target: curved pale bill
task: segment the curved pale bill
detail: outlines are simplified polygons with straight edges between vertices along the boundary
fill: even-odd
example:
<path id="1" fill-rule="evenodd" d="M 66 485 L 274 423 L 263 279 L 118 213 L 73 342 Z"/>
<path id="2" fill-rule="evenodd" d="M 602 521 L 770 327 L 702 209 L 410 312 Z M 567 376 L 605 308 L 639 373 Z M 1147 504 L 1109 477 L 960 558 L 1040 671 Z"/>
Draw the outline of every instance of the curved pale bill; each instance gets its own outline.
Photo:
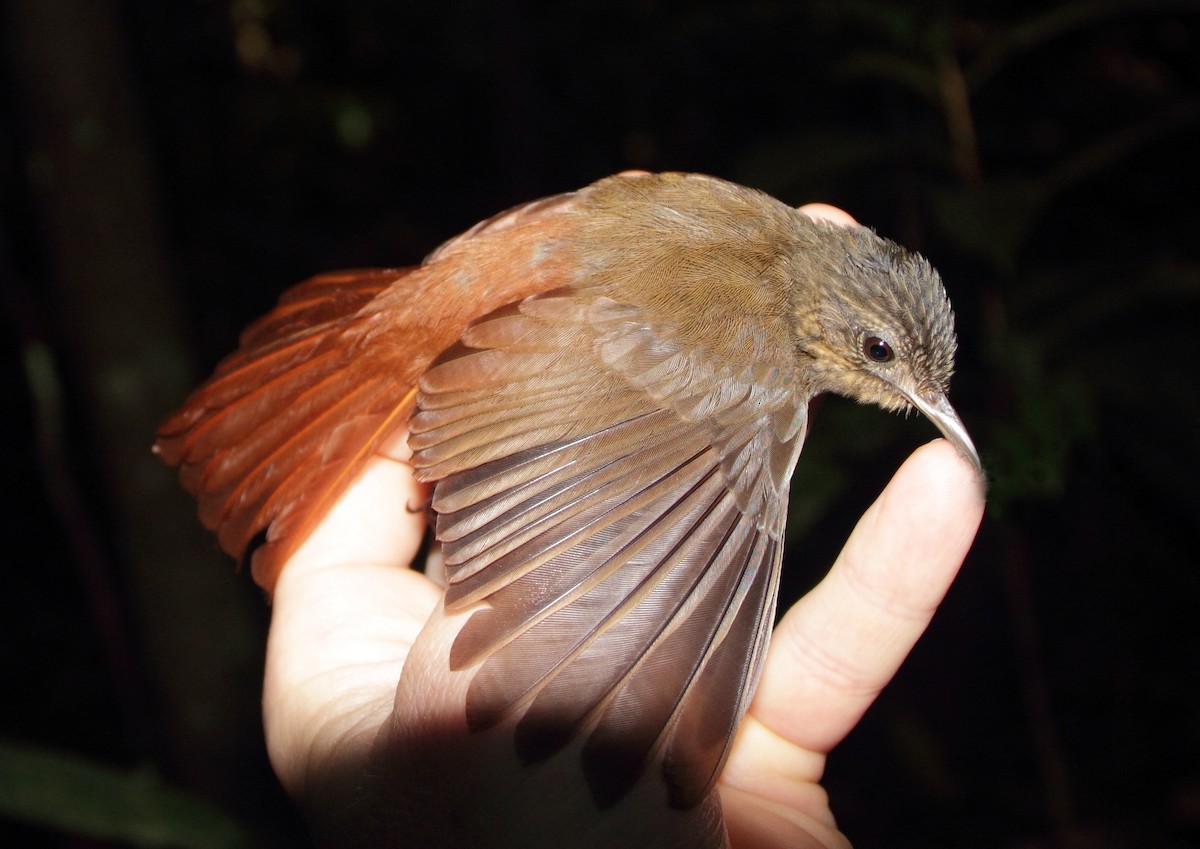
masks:
<path id="1" fill-rule="evenodd" d="M 960 418 L 944 394 L 938 393 L 928 396 L 905 392 L 906 397 L 927 417 L 936 425 L 941 432 L 957 449 L 960 454 L 973 465 L 977 472 L 982 476 L 982 469 L 978 454 Z"/>

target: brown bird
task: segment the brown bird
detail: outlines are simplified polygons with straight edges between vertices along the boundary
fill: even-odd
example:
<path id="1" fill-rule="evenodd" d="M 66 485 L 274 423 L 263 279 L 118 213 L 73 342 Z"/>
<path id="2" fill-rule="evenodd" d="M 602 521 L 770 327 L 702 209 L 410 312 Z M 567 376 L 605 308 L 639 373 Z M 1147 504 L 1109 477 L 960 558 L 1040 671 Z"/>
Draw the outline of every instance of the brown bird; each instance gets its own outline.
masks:
<path id="1" fill-rule="evenodd" d="M 754 688 L 774 612 L 790 478 L 805 438 L 809 399 L 829 391 L 891 410 L 919 409 L 979 468 L 975 449 L 946 397 L 956 344 L 951 309 L 938 276 L 926 261 L 865 229 L 820 223 L 760 192 L 700 174 L 616 175 L 576 192 L 532 202 L 483 222 L 437 249 L 418 268 L 346 272 L 315 277 L 284 293 L 276 309 L 244 331 L 240 346 L 161 428 L 155 448 L 198 500 L 201 519 L 269 592 L 283 564 L 383 442 L 407 425 L 419 480 L 436 482 L 432 502 L 446 567 L 445 609 L 477 609 L 452 645 L 450 668 L 474 671 L 463 710 L 473 732 L 507 724 L 522 764 L 538 764 L 579 742 L 582 775 L 600 812 L 617 804 L 642 777 L 661 781 L 670 807 L 687 810 L 710 798 L 729 744 Z"/>

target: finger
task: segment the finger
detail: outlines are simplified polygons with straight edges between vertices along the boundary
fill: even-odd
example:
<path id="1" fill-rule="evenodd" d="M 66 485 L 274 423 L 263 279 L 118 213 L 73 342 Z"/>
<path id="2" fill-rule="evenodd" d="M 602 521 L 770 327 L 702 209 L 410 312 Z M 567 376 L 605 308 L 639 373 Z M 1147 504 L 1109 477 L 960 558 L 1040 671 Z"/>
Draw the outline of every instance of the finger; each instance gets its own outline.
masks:
<path id="1" fill-rule="evenodd" d="M 406 566 L 410 564 L 421 542 L 425 524 L 424 511 L 418 508 L 428 499 L 424 487 L 416 483 L 409 460 L 412 455 L 407 446 L 407 432 L 401 432 L 387 443 L 288 562 L 286 571 L 296 577 L 312 570 L 351 565 L 373 564 Z"/>
<path id="2" fill-rule="evenodd" d="M 799 211 L 811 218 L 840 226 L 850 227 L 855 226 L 859 223 L 848 213 L 841 209 L 825 203 L 811 203 L 798 207 Z"/>
<path id="3" fill-rule="evenodd" d="M 827 577 L 789 611 L 774 632 L 763 679 L 751 710 L 754 716 L 782 739 L 816 753 L 828 752 L 853 726 L 892 676 L 923 632 L 962 563 L 982 517 L 984 488 L 972 467 L 944 440 L 937 440 L 917 450 L 899 470 L 879 498 L 863 516 Z"/>
<path id="4" fill-rule="evenodd" d="M 740 725 L 731 755 L 722 773 L 720 788 L 726 823 L 733 845 L 740 847 L 788 847 L 796 849 L 849 849 L 849 842 L 838 832 L 825 790 L 818 782 L 824 769 L 825 756 L 799 749 L 776 735 L 751 714 Z"/>
<path id="5" fill-rule="evenodd" d="M 419 548 L 424 530 L 424 512 L 410 509 L 424 497 L 407 464 L 382 456 L 371 462 L 283 569 L 274 596 L 264 689 L 264 721 L 270 758 L 284 786 L 301 798 L 308 794 L 304 784 L 314 765 L 347 746 L 347 734 L 357 734 L 365 757 L 374 732 L 390 711 L 395 687 L 409 649 L 440 599 L 440 590 L 424 576 L 406 567 Z"/>

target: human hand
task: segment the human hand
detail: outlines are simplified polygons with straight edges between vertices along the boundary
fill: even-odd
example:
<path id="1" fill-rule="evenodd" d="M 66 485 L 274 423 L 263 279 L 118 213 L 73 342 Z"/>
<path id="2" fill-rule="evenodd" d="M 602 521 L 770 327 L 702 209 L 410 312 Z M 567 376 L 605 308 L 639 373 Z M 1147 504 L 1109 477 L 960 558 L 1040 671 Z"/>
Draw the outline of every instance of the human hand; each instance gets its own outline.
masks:
<path id="1" fill-rule="evenodd" d="M 271 760 L 284 787 L 305 808 L 321 839 L 336 845 L 452 845 L 453 816 L 440 809 L 462 803 L 442 780 L 401 768 L 389 771 L 389 762 L 409 763 L 386 730 L 399 722 L 415 740 L 426 726 L 438 734 L 440 710 L 461 710 L 461 685 L 446 668 L 445 655 L 461 621 L 440 614 L 441 587 L 409 566 L 423 538 L 425 492 L 414 482 L 402 434 L 370 465 L 288 563 L 276 587 L 264 695 L 264 721 Z M 849 732 L 919 638 L 960 566 L 982 516 L 983 490 L 972 468 L 942 439 L 916 450 L 863 517 L 827 577 L 788 612 L 774 632 L 759 688 L 738 733 L 719 785 L 721 804 L 733 847 L 846 847 L 820 783 L 827 753 Z M 396 700 L 397 681 L 411 651 L 407 698 Z M 455 753 L 443 757 L 445 772 L 456 769 Z"/>

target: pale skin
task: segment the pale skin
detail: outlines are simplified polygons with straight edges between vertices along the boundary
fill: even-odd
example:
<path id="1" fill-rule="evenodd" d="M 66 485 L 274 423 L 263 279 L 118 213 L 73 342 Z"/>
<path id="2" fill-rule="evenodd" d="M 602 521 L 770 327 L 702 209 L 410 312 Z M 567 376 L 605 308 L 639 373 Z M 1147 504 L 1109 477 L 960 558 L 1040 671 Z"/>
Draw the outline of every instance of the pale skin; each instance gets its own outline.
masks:
<path id="1" fill-rule="evenodd" d="M 843 849 L 851 843 L 837 828 L 821 781 L 827 755 L 849 732 L 891 678 L 923 632 L 962 563 L 983 514 L 984 488 L 972 466 L 941 439 L 917 449 L 863 516 L 825 579 L 788 611 L 774 631 L 761 682 L 737 736 L 719 785 L 725 819 L 733 847 Z M 387 753 L 372 749 L 392 714 L 400 673 L 419 634 L 441 605 L 441 586 L 411 566 L 424 534 L 426 490 L 413 479 L 404 433 L 399 435 L 372 461 L 283 570 L 274 594 L 264 693 L 264 722 L 271 761 L 284 787 L 305 809 L 319 834 L 367 833 L 383 812 L 362 809 L 361 790 Z M 420 653 L 445 652 L 459 623 L 448 621 L 443 634 L 422 637 Z M 840 210 L 813 204 L 804 211 L 841 222 L 853 221 Z M 437 676 L 441 665 L 426 663 L 424 675 Z M 422 686 L 435 690 L 438 680 L 425 680 Z"/>

